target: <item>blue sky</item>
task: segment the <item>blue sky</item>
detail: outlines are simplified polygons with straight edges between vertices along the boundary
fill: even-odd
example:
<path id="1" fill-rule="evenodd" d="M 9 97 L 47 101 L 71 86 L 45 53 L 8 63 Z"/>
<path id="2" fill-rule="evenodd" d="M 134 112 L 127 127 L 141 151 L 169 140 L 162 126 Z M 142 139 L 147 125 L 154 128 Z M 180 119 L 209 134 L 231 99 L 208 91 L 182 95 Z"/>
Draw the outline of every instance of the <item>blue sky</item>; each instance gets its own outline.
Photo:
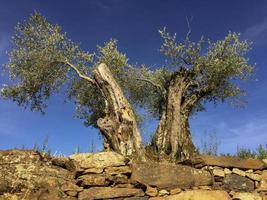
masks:
<path id="1" fill-rule="evenodd" d="M 227 34 L 229 30 L 242 33 L 242 38 L 253 41 L 253 49 L 248 55 L 251 63 L 257 63 L 255 74 L 256 80 L 241 84 L 248 92 L 246 99 L 249 103 L 245 108 L 239 109 L 233 108 L 227 104 L 215 106 L 207 104 L 207 111 L 197 114 L 190 119 L 191 130 L 193 135 L 194 142 L 199 145 L 207 132 L 216 132 L 220 143 L 219 152 L 226 153 L 235 153 L 237 146 L 255 149 L 258 144 L 267 144 L 267 80 L 266 76 L 267 72 L 267 1 L 261 0 L 256 1 L 246 0 L 216 0 L 205 0 L 201 1 L 195 0 L 92 0 L 85 1 L 81 0 L 48 0 L 44 1 L 38 0 L 0 0 L 0 64 L 7 63 L 7 57 L 5 53 L 10 47 L 10 39 L 14 31 L 14 27 L 18 21 L 22 21 L 35 11 L 40 11 L 50 21 L 61 25 L 63 29 L 73 41 L 80 42 L 84 50 L 94 50 L 97 44 L 101 44 L 110 38 L 115 38 L 119 40 L 119 48 L 129 56 L 131 62 L 143 63 L 153 66 L 157 66 L 165 60 L 159 53 L 161 41 L 157 30 L 166 26 L 169 31 L 177 33 L 178 38 L 183 38 L 187 31 L 186 17 L 193 18 L 191 23 L 192 33 L 192 39 L 199 39 L 202 35 L 213 40 L 221 39 Z M 93 142 L 98 150 L 103 145 L 96 129 L 84 127 L 81 120 L 74 118 L 74 106 L 70 103 L 64 103 L 63 95 L 55 95 L 49 101 L 49 106 L 44 116 L 19 107 L 11 101 L 0 99 L 0 149 L 5 149 L 22 146 L 31 147 L 36 143 L 41 144 L 45 137 L 49 136 L 49 147 L 54 151 L 69 155 L 78 145 L 84 151 L 88 150 Z M 150 134 L 158 123 L 154 120 L 146 120 L 144 126 L 144 140 L 148 140 Z M 0 79 L 0 85 L 9 81 L 8 77 L 4 74 Z"/>

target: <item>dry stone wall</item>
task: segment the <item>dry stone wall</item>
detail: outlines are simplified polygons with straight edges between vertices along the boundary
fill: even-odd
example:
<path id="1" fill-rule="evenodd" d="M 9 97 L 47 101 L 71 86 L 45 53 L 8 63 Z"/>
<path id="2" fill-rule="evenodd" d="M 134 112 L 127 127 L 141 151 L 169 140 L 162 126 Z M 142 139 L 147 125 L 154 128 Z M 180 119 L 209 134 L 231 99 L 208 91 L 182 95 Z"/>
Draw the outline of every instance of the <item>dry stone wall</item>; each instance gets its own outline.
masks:
<path id="1" fill-rule="evenodd" d="M 159 200 L 163 199 L 178 200 L 267 200 L 267 166 L 263 161 L 251 159 L 246 160 L 230 157 L 222 157 L 202 156 L 177 164 L 149 162 L 141 163 L 136 163 L 127 159 L 120 155 L 113 152 L 102 152 L 93 154 L 87 153 L 75 154 L 67 158 L 63 157 L 52 157 L 33 151 L 28 151 L 11 150 L 7 151 L 0 151 L 0 200 L 22 200 L 53 200 L 64 199 L 75 200 L 110 199 L 143 200 Z"/>

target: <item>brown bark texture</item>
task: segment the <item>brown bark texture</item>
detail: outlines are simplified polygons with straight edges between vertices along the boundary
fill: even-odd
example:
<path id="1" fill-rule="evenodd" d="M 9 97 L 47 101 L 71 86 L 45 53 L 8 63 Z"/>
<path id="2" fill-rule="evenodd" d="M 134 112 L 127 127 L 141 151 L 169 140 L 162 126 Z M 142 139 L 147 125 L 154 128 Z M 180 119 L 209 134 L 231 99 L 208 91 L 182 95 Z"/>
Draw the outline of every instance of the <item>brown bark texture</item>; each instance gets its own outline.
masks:
<path id="1" fill-rule="evenodd" d="M 105 100 L 105 117 L 98 119 L 97 123 L 102 134 L 103 134 L 105 143 L 105 148 L 116 152 L 126 156 L 140 155 L 141 157 L 143 154 L 143 148 L 141 142 L 141 136 L 137 124 L 133 110 L 131 106 L 128 101 L 124 95 L 122 90 L 114 78 L 111 72 L 105 64 L 101 64 L 93 71 L 94 75 L 94 79 Z"/>
<path id="2" fill-rule="evenodd" d="M 198 153 L 192 141 L 192 140 L 189 128 L 189 124 L 188 120 L 190 112 L 191 107 L 185 106 L 186 104 L 190 105 L 184 99 L 184 95 L 185 91 L 189 85 L 184 76 L 180 76 L 176 75 L 170 82 L 167 88 L 167 97 L 165 108 L 161 116 L 160 121 L 155 134 L 152 140 L 152 146 L 157 153 L 161 155 L 166 155 L 170 156 L 172 160 L 183 160 L 188 159 Z"/>

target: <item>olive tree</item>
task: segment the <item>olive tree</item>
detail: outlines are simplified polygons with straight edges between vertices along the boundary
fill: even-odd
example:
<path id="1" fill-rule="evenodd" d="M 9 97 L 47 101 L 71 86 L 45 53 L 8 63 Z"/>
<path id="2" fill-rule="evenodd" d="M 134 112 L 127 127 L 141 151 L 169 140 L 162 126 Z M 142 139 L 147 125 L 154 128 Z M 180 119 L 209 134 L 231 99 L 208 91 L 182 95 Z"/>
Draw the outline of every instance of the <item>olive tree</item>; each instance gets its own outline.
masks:
<path id="1" fill-rule="evenodd" d="M 214 42 L 209 40 L 205 41 L 203 37 L 197 42 L 190 41 L 190 30 L 183 42 L 178 42 L 175 35 L 171 35 L 164 29 L 159 31 L 163 42 L 160 51 L 166 57 L 167 61 L 166 65 L 154 70 L 152 70 L 144 65 L 138 68 L 132 68 L 131 72 L 132 82 L 132 90 L 135 91 L 136 87 L 143 88 L 139 93 L 133 92 L 132 98 L 136 98 L 136 101 L 148 109 L 152 113 L 160 119 L 158 126 L 151 142 L 151 146 L 156 153 L 166 155 L 174 160 L 178 159 L 183 160 L 198 153 L 192 141 L 189 126 L 189 117 L 193 114 L 198 112 L 204 110 L 207 102 L 212 102 L 216 104 L 227 100 L 237 106 L 244 102 L 241 97 L 246 94 L 240 87 L 238 83 L 243 80 L 248 80 L 251 76 L 254 66 L 249 65 L 246 54 L 250 48 L 250 43 L 240 40 L 240 35 L 235 33 L 230 33 L 222 40 Z"/>
<path id="2" fill-rule="evenodd" d="M 29 107 L 34 111 L 44 112 L 49 97 L 54 93 L 63 91 L 67 98 L 75 102 L 77 116 L 85 120 L 86 125 L 98 128 L 104 139 L 104 146 L 106 150 L 112 150 L 127 156 L 138 155 L 145 158 L 145 151 L 142 145 L 135 107 L 140 106 L 146 108 L 149 113 L 159 118 L 159 124 L 150 144 L 156 155 L 165 155 L 174 160 L 183 160 L 189 158 L 197 153 L 191 137 L 189 126 L 189 118 L 192 114 L 203 110 L 207 102 L 219 103 L 228 100 L 236 103 L 245 93 L 239 86 L 240 80 L 247 80 L 253 72 L 253 67 L 248 62 L 246 54 L 250 47 L 249 42 L 240 40 L 239 34 L 229 33 L 224 39 L 214 42 L 202 38 L 197 42 L 191 42 L 189 33 L 183 42 L 178 42 L 175 35 L 171 35 L 164 29 L 160 31 L 163 42 L 160 51 L 168 60 L 165 66 L 150 68 L 145 65 L 137 66 L 129 64 L 126 55 L 118 51 L 116 40 L 110 40 L 102 46 L 97 46 L 96 52 L 87 52 L 82 50 L 79 45 L 70 40 L 65 33 L 61 31 L 60 26 L 51 24 L 40 13 L 35 13 L 27 20 L 17 25 L 15 34 L 13 38 L 13 47 L 9 54 L 9 62 L 6 66 L 15 84 L 2 88 L 1 95 L 16 102 L 21 106 Z"/>
<path id="3" fill-rule="evenodd" d="M 50 24 L 40 13 L 35 13 L 27 20 L 21 23 L 16 26 L 16 32 L 13 38 L 13 47 L 9 55 L 9 62 L 6 66 L 10 73 L 10 77 L 14 80 L 14 85 L 10 85 L 3 88 L 1 93 L 3 97 L 11 99 L 16 102 L 21 106 L 29 107 L 34 111 L 44 112 L 48 98 L 54 93 L 64 90 L 67 97 L 75 102 L 77 109 L 77 115 L 81 118 L 85 119 L 85 123 L 99 128 L 105 142 L 105 148 L 112 150 L 127 156 L 142 153 L 142 148 L 140 134 L 135 117 L 135 113 L 123 93 L 124 79 L 124 67 L 128 65 L 126 55 L 117 50 L 117 40 L 111 40 L 105 43 L 104 46 L 97 46 L 97 51 L 90 53 L 82 50 L 79 45 L 71 41 L 66 34 L 62 32 L 60 26 Z"/>

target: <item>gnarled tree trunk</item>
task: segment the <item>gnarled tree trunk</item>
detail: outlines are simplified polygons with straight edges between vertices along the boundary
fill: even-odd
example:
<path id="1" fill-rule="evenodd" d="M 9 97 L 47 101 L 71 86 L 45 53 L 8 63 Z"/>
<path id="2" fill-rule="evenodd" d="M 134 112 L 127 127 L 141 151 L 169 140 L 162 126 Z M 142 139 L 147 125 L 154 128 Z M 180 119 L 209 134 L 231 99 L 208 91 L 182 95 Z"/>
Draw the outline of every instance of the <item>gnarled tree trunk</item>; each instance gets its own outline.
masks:
<path id="1" fill-rule="evenodd" d="M 177 75 L 171 80 L 167 89 L 167 97 L 166 106 L 164 112 L 162 113 L 160 121 L 155 134 L 152 141 L 152 147 L 160 154 L 170 155 L 172 160 L 182 160 L 187 159 L 196 153 L 197 151 L 192 141 L 191 134 L 190 134 L 188 118 L 189 118 L 189 113 L 185 111 L 183 106 L 184 100 L 183 94 L 187 86 L 187 84 L 183 77 Z"/>
<path id="2" fill-rule="evenodd" d="M 141 142 L 141 138 L 140 134 L 135 117 L 134 113 L 131 106 L 128 101 L 124 95 L 122 90 L 114 78 L 111 72 L 108 67 L 104 64 L 100 64 L 94 71 L 94 78 L 96 82 L 97 86 L 100 90 L 105 100 L 106 108 L 105 112 L 106 116 L 104 118 L 100 118 L 97 122 L 101 132 L 105 138 L 105 145 L 106 149 L 109 149 L 119 153 L 125 156 L 143 155 L 143 148 Z"/>

